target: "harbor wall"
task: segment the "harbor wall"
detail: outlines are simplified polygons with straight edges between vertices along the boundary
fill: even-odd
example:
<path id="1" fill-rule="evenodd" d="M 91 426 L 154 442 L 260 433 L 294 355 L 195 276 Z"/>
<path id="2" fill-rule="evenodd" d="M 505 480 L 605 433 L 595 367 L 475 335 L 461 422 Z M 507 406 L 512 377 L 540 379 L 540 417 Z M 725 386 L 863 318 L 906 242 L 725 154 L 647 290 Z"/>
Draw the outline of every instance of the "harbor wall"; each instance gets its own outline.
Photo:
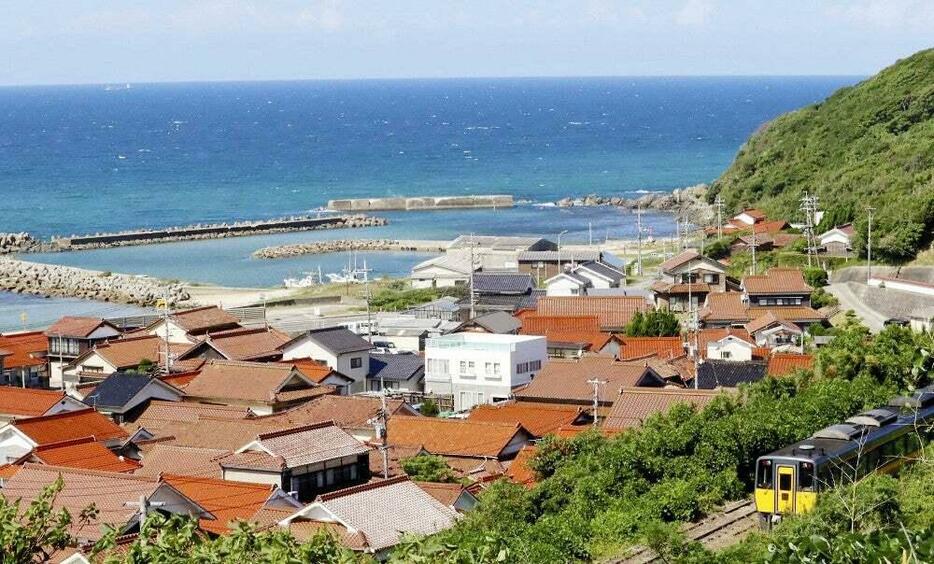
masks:
<path id="1" fill-rule="evenodd" d="M 327 207 L 332 210 L 347 212 L 386 211 L 401 211 L 447 209 L 499 208 L 514 207 L 514 200 L 512 195 L 467 195 L 463 196 L 405 197 L 346 199 L 330 200 Z"/>
<path id="2" fill-rule="evenodd" d="M 422 241 L 418 240 L 406 241 L 384 239 L 380 240 L 366 240 L 362 239 L 348 240 L 341 239 L 265 247 L 254 252 L 253 257 L 267 259 L 287 258 L 305 255 L 320 254 L 349 251 L 398 251 L 421 252 L 445 252 L 449 243 L 448 241 Z"/>

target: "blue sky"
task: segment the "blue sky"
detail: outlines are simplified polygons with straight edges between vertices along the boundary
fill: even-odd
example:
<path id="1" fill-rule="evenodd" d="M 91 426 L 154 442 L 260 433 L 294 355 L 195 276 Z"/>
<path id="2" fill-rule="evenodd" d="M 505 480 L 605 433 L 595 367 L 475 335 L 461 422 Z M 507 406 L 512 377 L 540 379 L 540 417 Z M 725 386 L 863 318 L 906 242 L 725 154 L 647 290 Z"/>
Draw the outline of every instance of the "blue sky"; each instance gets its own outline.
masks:
<path id="1" fill-rule="evenodd" d="M 62 1 L 0 0 L 0 84 L 109 83 L 155 81 L 497 76 L 869 74 L 920 49 L 934 46 L 934 0 L 618 0 L 383 0 L 355 1 L 321 0 L 292 1 L 178 0 L 68 0 Z"/>

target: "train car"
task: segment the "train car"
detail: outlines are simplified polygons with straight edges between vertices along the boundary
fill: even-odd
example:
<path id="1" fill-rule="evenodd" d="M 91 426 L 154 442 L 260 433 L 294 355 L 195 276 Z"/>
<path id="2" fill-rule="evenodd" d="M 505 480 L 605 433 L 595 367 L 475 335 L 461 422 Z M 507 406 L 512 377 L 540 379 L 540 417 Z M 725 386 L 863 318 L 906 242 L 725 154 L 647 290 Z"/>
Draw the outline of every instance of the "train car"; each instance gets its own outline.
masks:
<path id="1" fill-rule="evenodd" d="M 861 413 L 848 419 L 843 423 L 830 426 L 817 432 L 809 438 L 757 459 L 755 482 L 755 505 L 765 529 L 785 515 L 804 513 L 814 508 L 821 492 L 840 484 L 851 483 L 873 472 L 895 473 L 901 466 L 919 456 L 922 448 L 934 438 L 934 386 L 929 386 L 910 395 L 893 398 L 886 406 Z"/>

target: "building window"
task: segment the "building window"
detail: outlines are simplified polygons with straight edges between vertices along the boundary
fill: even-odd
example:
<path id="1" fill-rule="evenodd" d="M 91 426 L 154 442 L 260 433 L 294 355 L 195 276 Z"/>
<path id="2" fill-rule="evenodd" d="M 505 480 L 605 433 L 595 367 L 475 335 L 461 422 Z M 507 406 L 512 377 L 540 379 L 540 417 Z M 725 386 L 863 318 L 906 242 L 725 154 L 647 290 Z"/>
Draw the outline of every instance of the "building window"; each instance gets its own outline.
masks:
<path id="1" fill-rule="evenodd" d="M 731 358 L 731 352 L 727 351 L 722 351 L 721 354 L 721 358 L 725 360 L 727 360 Z"/>
<path id="2" fill-rule="evenodd" d="M 499 363 L 493 363 L 493 374 L 498 376 L 501 375 L 501 364 Z"/>
<path id="3" fill-rule="evenodd" d="M 460 374 L 467 374 L 467 365 L 466 361 L 460 361 L 459 364 Z"/>
<path id="4" fill-rule="evenodd" d="M 715 284 L 719 283 L 719 275 L 717 274 L 704 274 L 704 282 L 707 283 L 711 284 Z"/>
<path id="5" fill-rule="evenodd" d="M 518 363 L 516 366 L 516 373 L 520 374 L 529 372 L 529 365 L 528 361 L 523 363 Z"/>
<path id="6" fill-rule="evenodd" d="M 541 362 L 540 360 L 536 360 L 534 361 L 530 361 L 529 363 L 529 367 L 530 371 L 536 371 L 541 369 Z"/>
<path id="7" fill-rule="evenodd" d="M 362 366 L 362 357 L 353 357 L 350 361 L 350 365 L 351 369 L 361 368 Z"/>
<path id="8" fill-rule="evenodd" d="M 485 363 L 485 373 L 488 377 L 489 376 L 493 374 L 493 363 L 489 362 Z"/>

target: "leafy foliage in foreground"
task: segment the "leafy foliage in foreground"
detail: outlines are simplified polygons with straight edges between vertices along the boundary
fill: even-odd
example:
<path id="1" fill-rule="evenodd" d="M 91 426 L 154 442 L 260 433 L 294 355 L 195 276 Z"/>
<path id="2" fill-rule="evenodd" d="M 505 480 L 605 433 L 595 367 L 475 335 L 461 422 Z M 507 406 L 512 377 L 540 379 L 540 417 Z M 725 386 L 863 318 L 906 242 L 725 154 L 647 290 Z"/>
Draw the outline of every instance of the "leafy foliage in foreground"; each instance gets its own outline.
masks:
<path id="1" fill-rule="evenodd" d="M 926 50 L 898 62 L 858 85 L 841 89 L 822 102 L 779 117 L 756 132 L 740 150 L 731 166 L 713 185 L 709 194 L 711 201 L 718 193 L 727 205 L 734 210 L 753 205 L 764 208 L 771 216 L 799 220 L 799 200 L 805 191 L 818 194 L 827 213 L 821 229 L 853 221 L 857 231 L 856 249 L 863 252 L 867 230 L 866 206 L 874 206 L 878 209 L 873 224 L 873 256 L 889 262 L 907 262 L 930 243 L 934 232 L 934 50 Z"/>
<path id="2" fill-rule="evenodd" d="M 626 336 L 635 337 L 647 337 L 658 336 L 663 337 L 678 336 L 680 333 L 680 324 L 677 317 L 666 308 L 661 310 L 651 310 L 644 313 L 640 312 L 636 312 L 625 329 Z"/>

